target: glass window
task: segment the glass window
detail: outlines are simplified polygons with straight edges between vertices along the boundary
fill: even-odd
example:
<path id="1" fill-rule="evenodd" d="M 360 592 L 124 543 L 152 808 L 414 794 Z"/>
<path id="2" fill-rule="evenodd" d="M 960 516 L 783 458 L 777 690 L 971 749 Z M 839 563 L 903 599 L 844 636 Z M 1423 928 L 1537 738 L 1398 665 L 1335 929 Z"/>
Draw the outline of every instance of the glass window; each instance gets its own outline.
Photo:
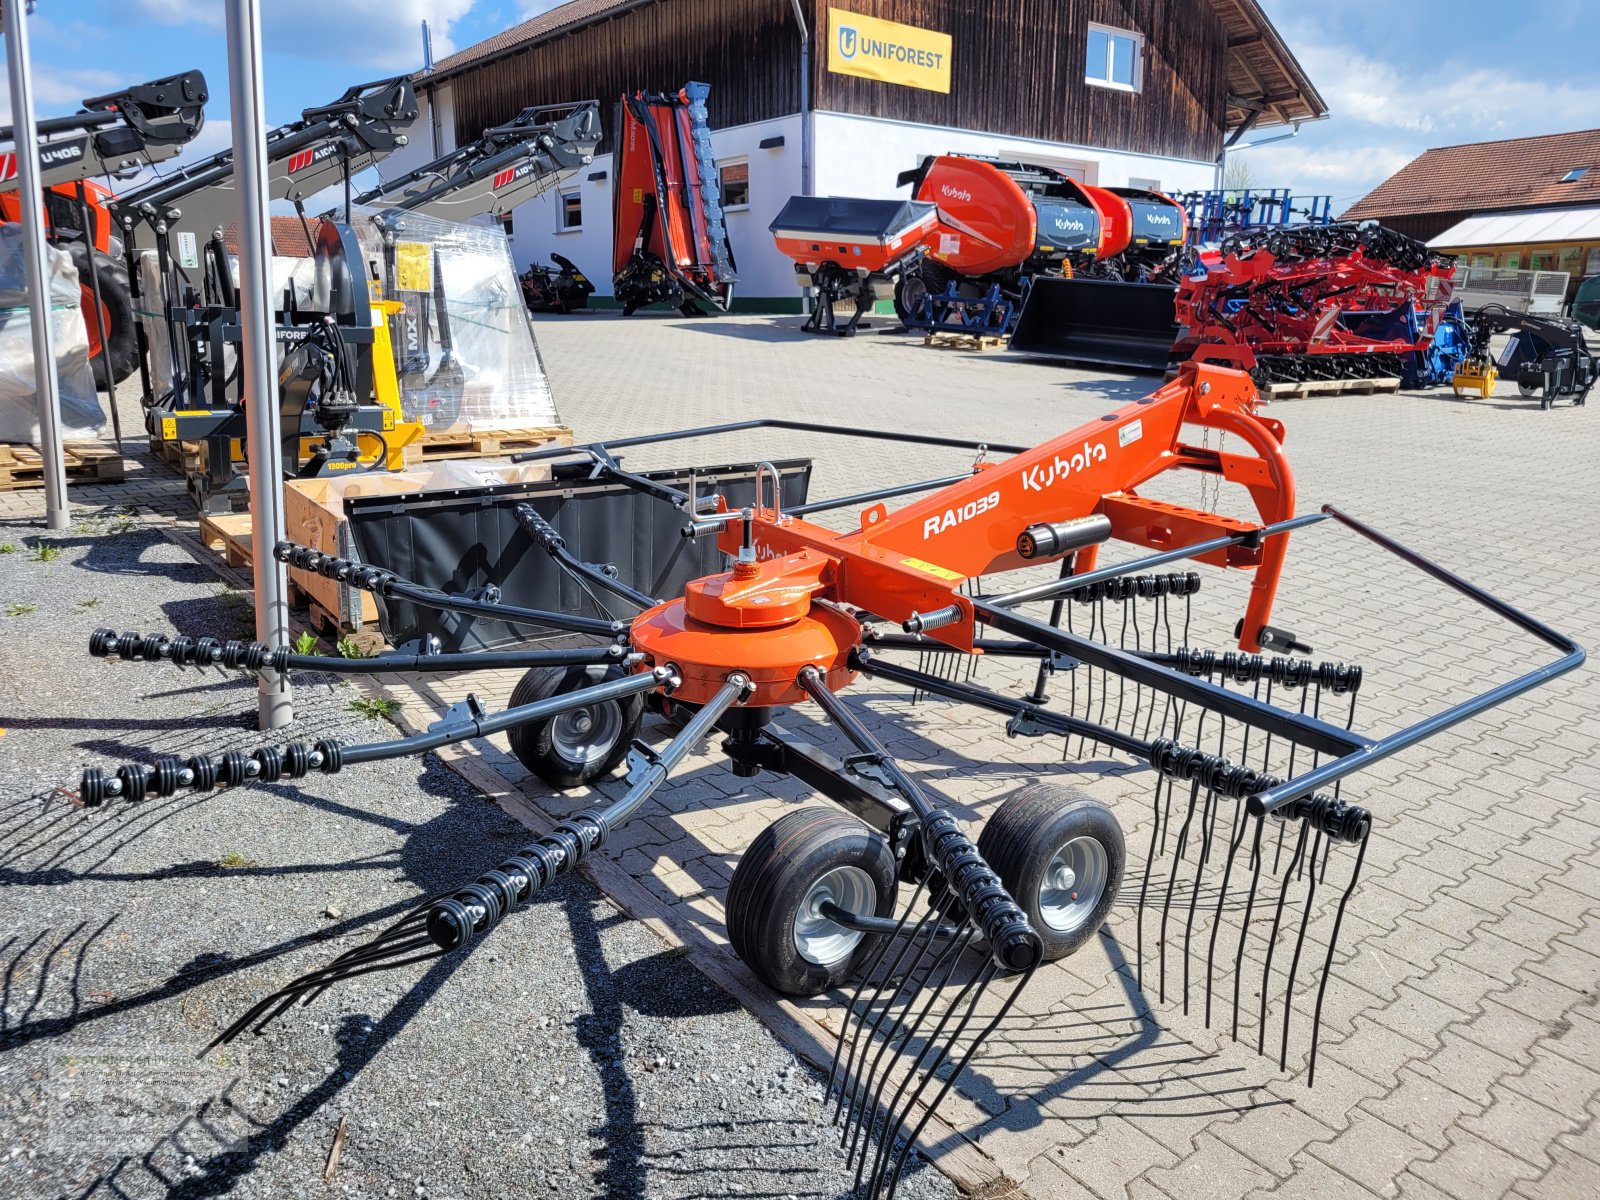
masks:
<path id="1" fill-rule="evenodd" d="M 1157 179 L 1129 177 L 1128 187 L 1157 192 L 1161 191 L 1161 182 Z"/>
<path id="2" fill-rule="evenodd" d="M 582 202 L 581 193 L 574 191 L 560 194 L 559 231 L 564 232 L 582 229 Z"/>
<path id="3" fill-rule="evenodd" d="M 1134 32 L 1107 27 L 1091 25 L 1088 32 L 1086 60 L 1086 81 L 1095 85 L 1137 92 L 1141 85 L 1142 36 Z"/>
<path id="4" fill-rule="evenodd" d="M 1575 280 L 1583 273 L 1584 249 L 1578 245 L 1558 248 L 1554 270 L 1568 272 Z"/>
<path id="5" fill-rule="evenodd" d="M 1554 269 L 1555 251 L 1549 248 L 1542 248 L 1531 251 L 1529 262 L 1530 269 L 1543 271 Z"/>
<path id="6" fill-rule="evenodd" d="M 1495 263 L 1495 256 L 1491 253 L 1473 253 L 1470 257 L 1470 266 L 1475 267 L 1485 267 L 1492 268 Z"/>
<path id="7" fill-rule="evenodd" d="M 749 167 L 747 161 L 738 161 L 718 164 L 720 185 L 721 203 L 724 210 L 735 210 L 748 208 L 750 203 L 749 182 Z"/>
<path id="8" fill-rule="evenodd" d="M 1503 253 L 1501 267 L 1505 269 L 1518 269 L 1522 268 L 1523 258 L 1521 251 L 1512 251 Z"/>

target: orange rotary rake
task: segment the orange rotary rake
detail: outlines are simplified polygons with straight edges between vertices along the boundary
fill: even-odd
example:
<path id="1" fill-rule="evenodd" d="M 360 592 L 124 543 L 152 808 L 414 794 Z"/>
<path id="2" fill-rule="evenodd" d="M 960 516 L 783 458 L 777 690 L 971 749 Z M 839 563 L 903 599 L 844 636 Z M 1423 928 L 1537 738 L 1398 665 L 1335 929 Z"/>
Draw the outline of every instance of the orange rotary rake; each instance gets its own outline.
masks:
<path id="1" fill-rule="evenodd" d="M 603 845 L 714 731 L 736 775 L 790 774 L 836 804 L 788 812 L 758 837 L 739 861 L 726 896 L 727 934 L 736 953 L 777 992 L 808 997 L 851 985 L 829 1084 L 860 1193 L 891 1195 L 918 1135 L 1038 969 L 1093 939 L 1121 893 L 1137 904 L 1138 984 L 1216 1021 L 1289 1067 L 1295 998 L 1311 1008 L 1303 1061 L 1311 1069 L 1341 925 L 1357 887 L 1375 817 L 1340 794 L 1351 774 L 1579 665 L 1584 652 L 1563 636 L 1334 508 L 1299 515 L 1280 424 L 1261 415 L 1247 375 L 1192 363 L 1159 391 L 1034 448 L 988 446 L 1010 456 L 950 478 L 785 506 L 783 470 L 762 463 L 743 502 L 622 468 L 619 449 L 761 428 L 977 450 L 963 439 L 755 421 L 534 453 L 557 462 L 558 489 L 541 502 L 472 503 L 480 544 L 450 546 L 452 562 L 544 559 L 602 615 L 517 606 L 493 589 L 429 587 L 382 568 L 283 543 L 279 559 L 376 594 L 390 612 L 432 612 L 459 622 L 566 631 L 589 642 L 557 649 L 422 650 L 362 660 L 312 658 L 257 644 L 98 632 L 93 654 L 246 670 L 370 672 L 526 667 L 506 710 L 490 713 L 472 699 L 419 735 L 364 746 L 325 741 L 85 771 L 80 792 L 86 805 L 328 773 L 506 731 L 521 763 L 556 788 L 579 786 L 625 768 L 626 794 L 585 809 L 452 893 L 425 900 L 375 940 L 278 989 L 222 1033 L 225 1041 L 344 979 L 464 950 Z M 1553 661 L 1380 738 L 1354 730 L 1360 668 L 1305 658 L 1308 648 L 1269 623 L 1291 532 L 1329 523 L 1348 528 L 1554 648 Z M 1035 782 L 1006 799 L 973 841 L 940 795 L 893 757 L 842 693 L 863 674 L 1002 716 L 1012 736 L 1062 737 L 1064 755 L 1090 746 L 1146 769 L 1154 791 L 1142 863 L 1110 808 L 1067 787 Z M 669 508 L 687 546 L 727 558 L 668 599 L 573 547 L 595 545 L 574 514 L 582 485 Z M 1195 647 L 1190 606 L 1203 577 L 1177 562 L 1242 573 L 1250 584 L 1231 650 Z M 1172 471 L 1242 487 L 1255 512 L 1250 521 L 1154 499 L 1146 485 Z M 967 667 L 979 659 L 1038 661 L 1033 689 L 1017 696 L 977 685 Z M 843 743 L 830 751 L 785 729 L 784 709 L 814 704 Z M 978 594 L 985 576 L 1059 563 L 1059 578 L 999 594 Z M 636 738 L 647 704 L 679 727 L 659 749 Z M 1130 562 L 1100 565 L 1098 548 L 1112 537 L 1147 552 Z M 814 521 L 819 512 L 857 509 L 844 532 Z M 1184 440 L 1196 428 L 1234 450 Z M 924 493 L 895 511 L 884 500 Z"/>

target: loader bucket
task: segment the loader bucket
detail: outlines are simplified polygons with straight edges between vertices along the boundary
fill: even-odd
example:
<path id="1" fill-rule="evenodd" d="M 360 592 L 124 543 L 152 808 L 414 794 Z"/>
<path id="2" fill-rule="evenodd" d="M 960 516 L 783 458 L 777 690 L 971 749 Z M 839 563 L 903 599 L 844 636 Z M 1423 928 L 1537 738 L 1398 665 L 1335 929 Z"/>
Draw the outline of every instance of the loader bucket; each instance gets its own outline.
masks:
<path id="1" fill-rule="evenodd" d="M 1175 289 L 1169 286 L 1082 278 L 1039 278 L 1032 285 L 1011 339 L 1011 348 L 1022 353 L 1144 371 L 1164 372 L 1178 331 L 1174 313 Z"/>

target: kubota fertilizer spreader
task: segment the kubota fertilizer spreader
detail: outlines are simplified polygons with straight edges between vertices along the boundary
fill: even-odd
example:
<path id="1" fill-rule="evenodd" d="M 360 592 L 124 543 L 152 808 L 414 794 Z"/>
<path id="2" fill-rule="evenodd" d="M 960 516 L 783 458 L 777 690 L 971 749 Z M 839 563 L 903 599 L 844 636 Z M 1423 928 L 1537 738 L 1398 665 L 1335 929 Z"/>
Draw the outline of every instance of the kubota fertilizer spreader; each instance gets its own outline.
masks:
<path id="1" fill-rule="evenodd" d="M 470 949 L 557 878 L 599 852 L 714 732 L 735 776 L 790 775 L 835 803 L 785 813 L 740 858 L 725 897 L 731 947 L 774 990 L 803 997 L 848 987 L 829 1083 L 860 1193 L 891 1195 L 917 1137 L 1037 971 L 1091 941 L 1120 897 L 1131 908 L 1139 985 L 1314 1076 L 1317 1041 L 1343 920 L 1384 805 L 1343 794 L 1356 772 L 1578 666 L 1584 652 L 1562 635 L 1333 507 L 1301 514 L 1279 423 L 1262 415 L 1246 374 L 1196 362 L 1154 393 L 1033 448 L 782 421 L 755 421 L 534 452 L 554 464 L 552 480 L 450 496 L 378 497 L 346 507 L 361 562 L 281 543 L 278 559 L 376 594 L 391 639 L 415 648 L 366 660 L 326 659 L 253 643 L 98 631 L 89 649 L 102 657 L 245 670 L 356 672 L 527 669 L 502 712 L 468 699 L 418 735 L 356 746 L 327 740 L 86 770 L 79 791 L 85 805 L 309 778 L 504 732 L 526 769 L 558 790 L 626 769 L 626 784 L 450 893 L 425 900 L 375 939 L 271 993 L 220 1035 L 226 1041 L 344 979 Z M 1389 553 L 1555 650 L 1553 660 L 1378 737 L 1353 727 L 1362 669 L 1306 657 L 1309 648 L 1270 622 L 1290 539 L 1336 528 Z M 1149 841 L 1134 847 L 1107 806 L 1057 782 L 1031 782 L 1002 802 L 974 840 L 926 774 L 892 755 L 846 692 L 863 677 L 995 713 L 1012 736 L 1061 738 L 1094 755 L 1070 770 L 1143 774 L 1152 787 Z M 758 429 L 975 452 L 978 461 L 948 477 L 809 501 L 804 460 L 668 472 L 625 469 L 619 452 Z M 1190 607 L 1203 579 L 1185 561 L 1249 582 L 1236 630 L 1218 640 L 1192 631 Z M 1180 474 L 1236 489 L 1248 520 L 1155 497 Z M 1021 659 L 1038 684 L 1020 695 L 981 686 L 956 665 Z M 503 630 L 566 631 L 573 644 L 530 650 L 500 636 Z M 985 593 L 985 578 L 1043 567 L 1039 581 Z M 670 724 L 651 741 L 640 735 L 647 706 Z M 1099 553 L 1114 538 L 1139 552 L 1105 565 Z M 1226 438 L 1222 448 L 1194 444 L 1195 431 Z M 799 734 L 802 715 L 825 723 Z M 924 493 L 895 510 L 885 500 Z"/>
<path id="2" fill-rule="evenodd" d="M 1429 309 L 1453 271 L 1454 257 L 1430 250 L 1423 243 L 1379 226 L 1346 223 L 1243 232 L 1226 238 L 1219 249 L 1202 253 L 1179 284 L 1175 310 L 1184 331 L 1173 352 L 1178 356 L 1225 364 L 1251 372 L 1258 383 L 1413 377 L 1420 372 L 1417 360 L 1428 352 L 1438 315 Z"/>

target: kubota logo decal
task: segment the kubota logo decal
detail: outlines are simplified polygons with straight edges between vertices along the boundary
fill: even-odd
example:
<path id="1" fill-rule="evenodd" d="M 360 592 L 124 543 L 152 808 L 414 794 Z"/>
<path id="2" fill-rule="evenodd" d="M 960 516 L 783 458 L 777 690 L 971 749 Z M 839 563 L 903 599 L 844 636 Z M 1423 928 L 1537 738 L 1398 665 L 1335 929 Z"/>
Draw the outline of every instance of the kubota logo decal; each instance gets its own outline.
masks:
<path id="1" fill-rule="evenodd" d="M 1147 213 L 1146 220 L 1150 223 L 1166 226 L 1170 226 L 1172 222 L 1171 216 L 1161 213 Z"/>
<path id="2" fill-rule="evenodd" d="M 1058 217 L 1054 218 L 1053 223 L 1056 228 L 1064 231 L 1083 232 L 1087 229 L 1087 224 L 1078 218 Z"/>
<path id="3" fill-rule="evenodd" d="M 923 536 L 925 540 L 974 518 L 999 506 L 1000 496 L 999 491 L 992 491 L 986 495 L 958 507 L 947 508 L 943 513 L 930 516 L 924 521 Z"/>
<path id="4" fill-rule="evenodd" d="M 1023 490 L 1042 490 L 1059 483 L 1092 465 L 1106 459 L 1107 451 L 1103 443 L 1092 443 L 1085 442 L 1082 450 L 1066 458 L 1058 454 L 1050 463 L 1038 463 L 1021 474 Z"/>
<path id="5" fill-rule="evenodd" d="M 948 184 L 940 186 L 940 193 L 947 198 L 960 200 L 964 202 L 970 202 L 972 199 L 971 193 L 963 189 L 958 188 Z"/>

